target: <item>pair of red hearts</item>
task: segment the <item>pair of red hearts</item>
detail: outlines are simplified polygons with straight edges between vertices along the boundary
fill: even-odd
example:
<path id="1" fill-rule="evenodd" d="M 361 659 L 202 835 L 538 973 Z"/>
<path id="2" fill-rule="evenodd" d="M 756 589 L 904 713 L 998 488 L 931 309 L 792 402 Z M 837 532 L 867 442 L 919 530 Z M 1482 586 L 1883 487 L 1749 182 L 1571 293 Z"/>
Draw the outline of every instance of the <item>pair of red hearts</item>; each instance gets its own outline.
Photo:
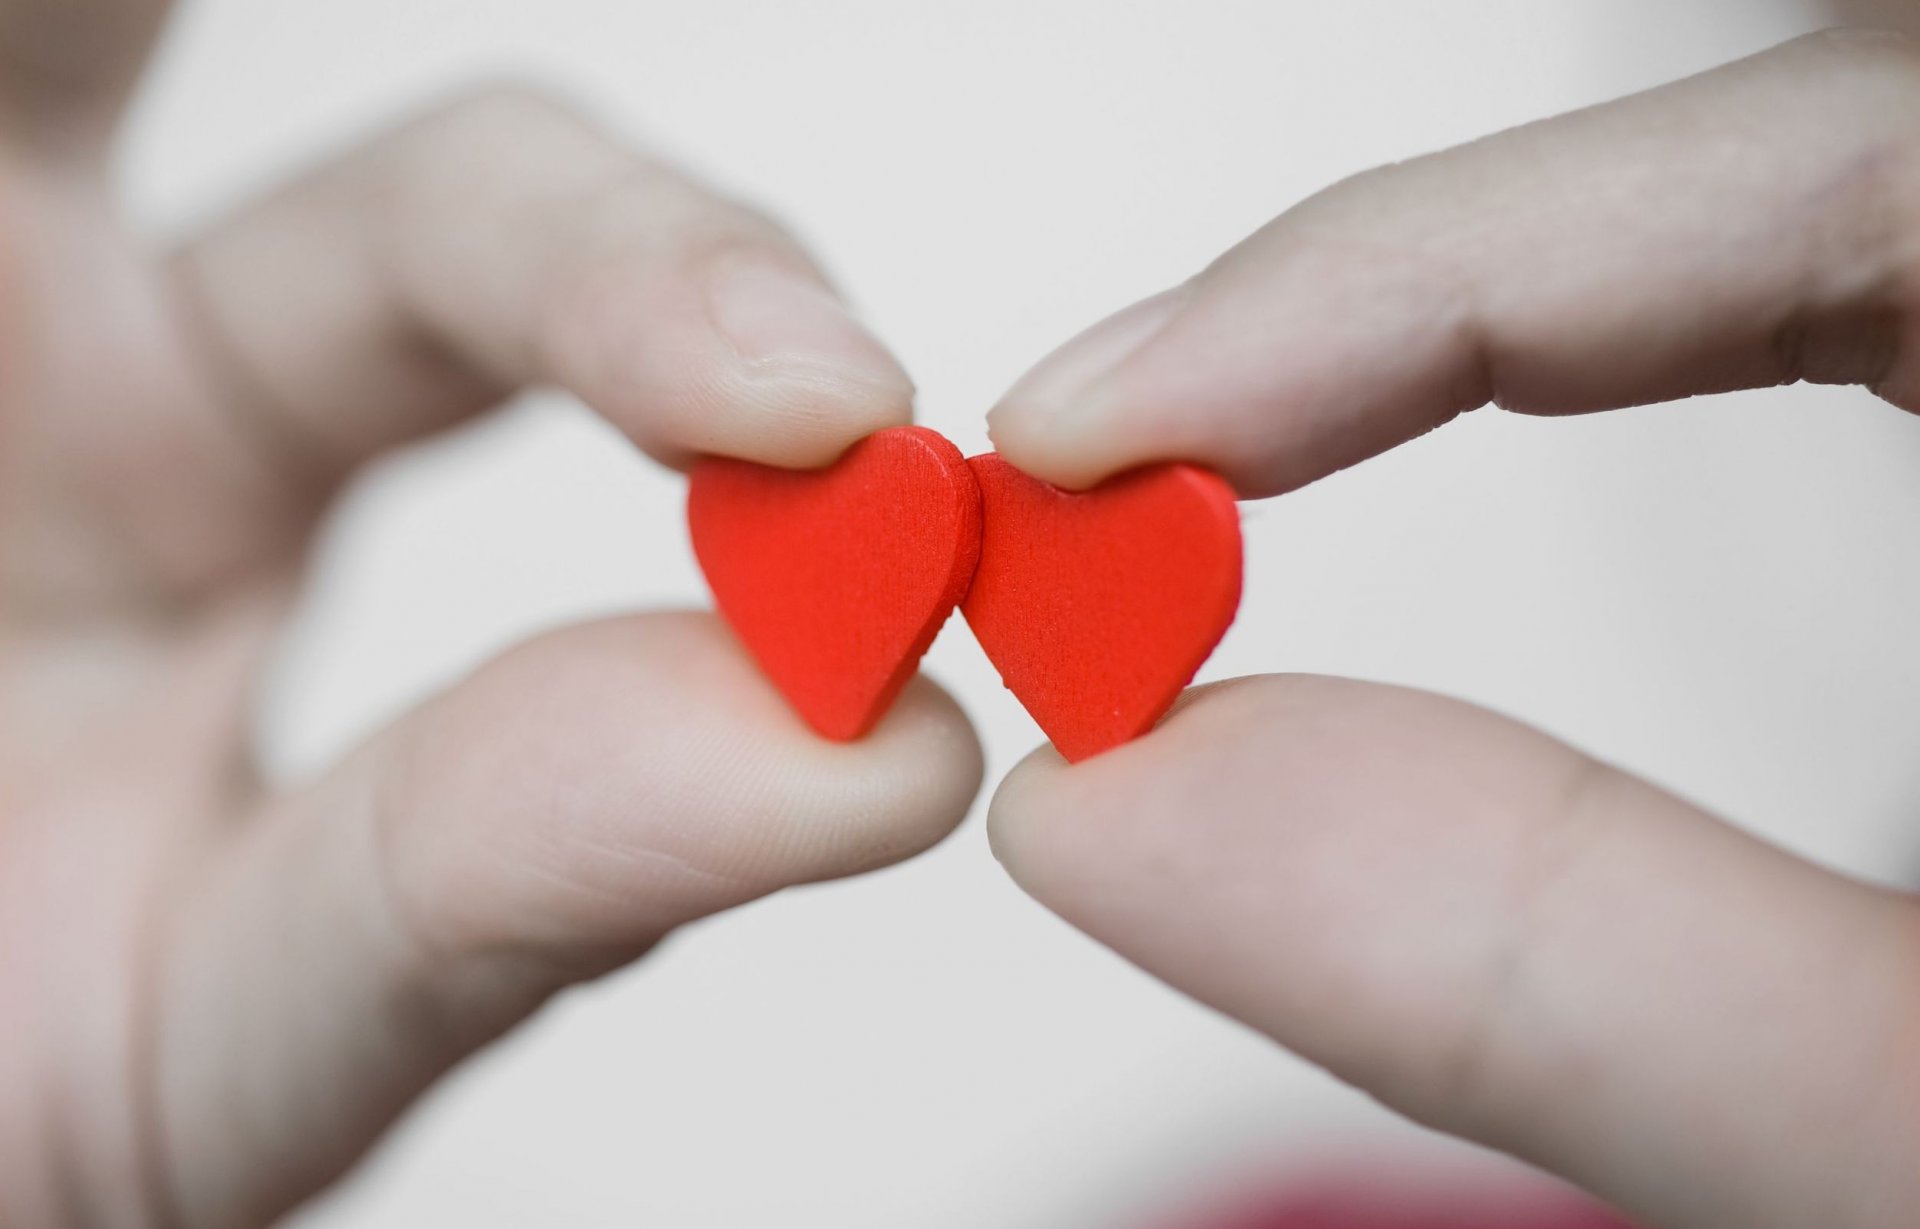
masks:
<path id="1" fill-rule="evenodd" d="M 849 741 L 868 732 L 896 697 L 956 605 L 1004 680 L 1067 760 L 1078 761 L 1143 734 L 1164 714 L 1222 637 L 1239 603 L 1242 543 L 1233 493 L 1222 479 L 1189 465 L 1164 465 L 1130 473 L 1083 494 L 1062 491 L 1016 470 L 993 453 L 966 460 L 949 440 L 925 427 L 902 427 L 868 436 L 827 469 L 798 472 L 719 458 L 694 470 L 688 495 L 692 542 L 722 614 L 790 704 L 823 736 Z"/>

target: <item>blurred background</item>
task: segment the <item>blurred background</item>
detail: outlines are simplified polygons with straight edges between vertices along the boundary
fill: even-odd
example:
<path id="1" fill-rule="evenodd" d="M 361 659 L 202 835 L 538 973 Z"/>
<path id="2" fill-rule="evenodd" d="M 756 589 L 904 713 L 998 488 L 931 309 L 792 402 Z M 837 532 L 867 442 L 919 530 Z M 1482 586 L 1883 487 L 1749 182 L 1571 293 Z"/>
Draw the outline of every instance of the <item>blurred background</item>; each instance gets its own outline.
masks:
<path id="1" fill-rule="evenodd" d="M 921 384 L 921 417 L 972 452 L 985 449 L 982 413 L 1028 363 L 1099 315 L 1186 276 L 1277 211 L 1350 172 L 1695 72 L 1825 24 L 1910 22 L 1907 5 L 1786 0 L 1342 0 L 974 0 L 970 3 L 553 0 L 202 0 L 187 4 L 140 107 L 123 174 L 140 220 L 167 235 L 433 95 L 483 77 L 530 77 L 582 98 L 625 132 L 784 216 L 812 243 Z M 993 866 L 977 818 L 933 855 L 869 879 L 789 893 L 681 934 L 641 965 L 566 996 L 427 1100 L 348 1186 L 298 1219 L 303 1229 L 438 1224 L 1088 1229 L 1129 1225 L 1223 1187 L 1353 1154 L 1484 1162 L 1420 1136 L 1356 1093 L 1134 971 L 1025 900 Z M 1396 453 L 1246 513 L 1249 583 L 1241 617 L 1205 677 L 1287 669 L 1336 672 L 1435 688 L 1521 716 L 1833 866 L 1891 881 L 1920 870 L 1912 813 L 1920 802 L 1920 567 L 1915 566 L 1920 425 L 1855 390 L 1795 388 L 1561 422 L 1479 413 Z M 683 486 L 563 398 L 535 397 L 371 473 L 329 535 L 319 585 L 263 704 L 262 750 L 285 776 L 310 773 L 380 721 L 514 639 L 560 622 L 635 606 L 705 604 L 680 517 Z M 956 620 L 927 662 L 984 730 L 993 780 L 1040 737 Z"/>

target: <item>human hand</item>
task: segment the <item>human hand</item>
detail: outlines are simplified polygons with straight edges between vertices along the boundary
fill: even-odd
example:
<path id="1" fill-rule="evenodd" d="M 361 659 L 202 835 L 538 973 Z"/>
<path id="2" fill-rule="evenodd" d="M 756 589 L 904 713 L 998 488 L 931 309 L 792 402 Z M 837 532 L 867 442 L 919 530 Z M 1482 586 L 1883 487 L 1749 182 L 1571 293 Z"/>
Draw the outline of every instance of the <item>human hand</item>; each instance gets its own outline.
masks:
<path id="1" fill-rule="evenodd" d="M 379 734 L 312 786 L 276 793 L 253 776 L 245 751 L 248 689 L 289 602 L 315 522 L 347 476 L 370 457 L 478 413 L 528 382 L 561 384 L 669 464 L 710 451 L 784 465 L 820 464 L 869 431 L 908 420 L 912 390 L 900 368 L 845 312 L 799 247 L 770 222 L 615 144 L 561 107 L 520 90 L 484 91 L 423 117 L 238 214 L 166 256 L 150 253 L 118 223 L 106 157 L 121 101 L 168 6 L 161 0 L 0 0 L 0 1035 L 0 1225 L 259 1225 L 334 1178 L 435 1078 L 565 986 L 632 960 L 680 924 L 793 884 L 875 868 L 929 846 L 962 817 L 982 772 L 977 744 L 953 702 L 921 681 L 862 744 L 830 745 L 808 734 L 710 617 L 638 615 L 564 629 L 513 650 Z"/>
<path id="2" fill-rule="evenodd" d="M 1688 1228 L 1910 1225 L 1920 1195 L 1920 913 L 1913 900 L 1820 870 L 1517 723 L 1440 697 L 1337 679 L 1267 676 L 1199 689 L 1156 733 L 1072 769 L 1043 749 L 1001 785 L 989 819 L 999 857 L 1036 898 L 1159 977 L 1254 1026 L 1419 1121 L 1517 1154 L 1575 1180 L 1653 1223 Z M 1291 210 L 1181 288 L 1122 312 L 1061 349 L 1011 391 L 991 418 L 995 443 L 1015 465 L 1069 486 L 1170 456 L 1212 465 L 1251 497 L 1287 491 L 1412 438 L 1488 401 L 1529 414 L 1568 414 L 1799 380 L 1864 384 L 1899 407 L 1920 412 L 1920 50 L 1888 36 L 1819 35 L 1691 81 L 1356 178 Z"/>

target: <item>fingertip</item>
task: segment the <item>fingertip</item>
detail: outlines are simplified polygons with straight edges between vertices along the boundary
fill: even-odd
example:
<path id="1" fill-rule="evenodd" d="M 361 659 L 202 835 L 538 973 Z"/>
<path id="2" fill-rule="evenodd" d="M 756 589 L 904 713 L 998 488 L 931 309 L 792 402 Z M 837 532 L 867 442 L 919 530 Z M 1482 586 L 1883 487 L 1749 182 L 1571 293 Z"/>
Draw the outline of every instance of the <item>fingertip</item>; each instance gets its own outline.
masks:
<path id="1" fill-rule="evenodd" d="M 605 266 L 570 291 L 549 328 L 547 364 L 562 384 L 577 393 L 656 459 L 682 468 L 706 454 L 795 468 L 825 466 L 856 441 L 878 430 L 912 422 L 915 387 L 902 366 L 805 261 L 778 250 L 728 250 L 660 269 L 655 255 L 643 252 Z"/>
<path id="2" fill-rule="evenodd" d="M 830 743 L 802 727 L 803 735 L 823 759 L 821 772 L 838 774 L 855 765 L 865 799 L 845 808 L 855 825 L 832 853 L 804 871 L 806 881 L 843 877 L 902 861 L 936 845 L 956 828 L 970 810 L 984 778 L 985 758 L 977 733 L 958 701 L 924 674 L 911 680 L 890 710 L 866 737 L 853 743 Z"/>
<path id="3" fill-rule="evenodd" d="M 546 952 L 631 952 L 681 924 L 793 885 L 851 875 L 906 859 L 936 843 L 964 818 L 984 770 L 979 744 L 958 705 L 931 683 L 917 679 L 871 735 L 857 743 L 833 743 L 814 734 L 763 678 L 722 622 L 710 615 L 687 612 L 620 617 L 563 629 L 513 649 L 437 700 L 400 732 L 385 809 L 394 816 L 393 857 L 413 914 L 431 921 L 443 951 L 511 947 Z"/>
<path id="4" fill-rule="evenodd" d="M 662 454 L 676 454 L 684 460 L 703 455 L 719 455 L 788 468 L 818 468 L 832 463 L 854 444 L 877 431 L 913 423 L 915 387 L 903 370 L 889 360 L 890 371 L 877 364 L 864 370 L 813 364 L 797 359 L 724 374 L 720 384 L 693 400 L 689 425 L 676 442 L 661 446 Z"/>
<path id="5" fill-rule="evenodd" d="M 1073 765 L 1045 743 L 1015 766 L 999 784 L 989 807 L 987 822 L 992 851 L 1011 877 L 1030 894 L 1070 915 L 1070 899 L 1086 880 L 1106 874 L 1103 867 L 1121 862 L 1135 808 L 1115 806 L 1120 801 L 1136 802 L 1163 793 L 1177 796 L 1187 791 L 1182 782 L 1205 761 L 1208 748 L 1225 740 L 1218 730 L 1244 726 L 1251 717 L 1246 704 L 1257 702 L 1260 679 L 1235 679 L 1188 688 L 1157 727 L 1143 737 Z"/>
<path id="6" fill-rule="evenodd" d="M 852 443 L 875 431 L 911 422 L 915 387 L 903 367 L 816 273 L 793 262 L 756 257 L 729 257 L 702 272 L 711 320 L 735 360 L 725 375 L 736 384 L 735 396 L 720 398 L 744 412 L 722 423 L 739 431 L 721 452 L 767 463 L 808 467 L 826 464 Z"/>
<path id="7" fill-rule="evenodd" d="M 924 675 L 913 678 L 871 732 L 855 742 L 834 741 L 817 735 L 763 676 L 725 622 L 708 613 L 676 612 L 638 617 L 653 641 L 648 656 L 658 672 L 653 682 L 695 740 L 713 746 L 704 765 L 716 778 L 703 796 L 698 785 L 676 787 L 672 793 L 714 813 L 718 821 L 706 833 L 715 866 L 762 892 L 792 884 L 844 877 L 904 860 L 938 843 L 965 818 L 984 776 L 984 753 L 970 721 L 954 697 Z"/>
<path id="8" fill-rule="evenodd" d="M 1131 360 L 1148 348 L 1182 310 L 1188 299 L 1188 286 L 1183 285 L 1142 300 L 1102 320 L 1056 349 L 1019 379 L 988 414 L 989 435 L 1000 454 L 1021 470 L 1067 489 L 1083 489 L 1135 463 L 1153 458 L 1151 440 L 1139 438 L 1132 428 L 1124 399 L 1115 393 Z"/>
<path id="9" fill-rule="evenodd" d="M 1126 467 L 1125 453 L 1114 454 L 1112 434 L 1091 430 L 1080 417 L 1056 414 L 1027 405 L 1010 394 L 987 415 L 987 430 L 995 452 L 1015 468 L 1064 490 L 1081 491 L 1097 485 L 1104 479 Z"/>
<path id="10" fill-rule="evenodd" d="M 1071 767 L 1050 744 L 1042 744 L 1013 767 L 996 787 L 988 807 L 986 823 L 990 847 L 995 858 L 1015 881 L 1025 887 L 1036 861 L 1045 863 L 1044 853 L 1036 855 L 1035 846 L 1040 834 L 1034 830 L 1037 824 L 1060 809 L 1047 804 L 1052 791 Z"/>

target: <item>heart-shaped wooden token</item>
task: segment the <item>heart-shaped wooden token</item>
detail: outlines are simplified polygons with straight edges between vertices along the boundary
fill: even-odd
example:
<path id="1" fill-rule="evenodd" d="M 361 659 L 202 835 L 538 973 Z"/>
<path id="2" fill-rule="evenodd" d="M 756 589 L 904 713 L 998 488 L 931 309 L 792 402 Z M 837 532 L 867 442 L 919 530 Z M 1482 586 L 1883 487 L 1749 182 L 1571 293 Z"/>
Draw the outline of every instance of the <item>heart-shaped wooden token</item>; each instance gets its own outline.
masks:
<path id="1" fill-rule="evenodd" d="M 710 459 L 696 466 L 689 486 L 688 515 L 693 546 L 720 610 L 766 674 L 808 724 L 830 739 L 853 740 L 868 732 L 894 700 L 971 581 L 980 549 L 980 498 L 966 462 L 951 442 L 925 427 L 900 427 L 879 432 L 854 445 L 839 461 L 822 470 L 793 471 L 729 459 Z"/>
<path id="2" fill-rule="evenodd" d="M 969 459 L 981 492 L 983 519 L 982 555 L 962 611 L 975 636 L 1009 687 L 1066 759 L 1077 762 L 1143 734 L 1166 712 L 1221 639 L 1237 609 L 1241 590 L 1242 542 L 1233 491 L 1220 477 L 1186 464 L 1162 465 L 1125 474 L 1085 493 L 1066 492 L 1020 472 L 994 453 Z"/>

